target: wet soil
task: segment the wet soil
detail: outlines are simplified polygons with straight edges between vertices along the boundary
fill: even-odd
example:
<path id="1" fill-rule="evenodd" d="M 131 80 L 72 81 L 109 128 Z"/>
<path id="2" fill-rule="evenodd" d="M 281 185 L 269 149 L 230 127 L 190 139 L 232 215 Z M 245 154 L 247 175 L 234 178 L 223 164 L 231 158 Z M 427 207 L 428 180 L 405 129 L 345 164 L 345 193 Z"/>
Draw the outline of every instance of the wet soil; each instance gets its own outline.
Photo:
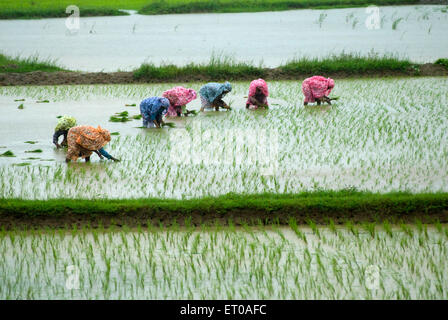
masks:
<path id="1" fill-rule="evenodd" d="M 36 71 L 25 73 L 0 73 L 0 86 L 40 85 L 95 84 L 131 84 L 146 83 L 181 82 L 197 82 L 225 80 L 251 80 L 255 77 L 252 75 L 231 79 L 213 79 L 204 74 L 190 74 L 162 80 L 158 78 L 148 79 L 135 79 L 132 72 L 113 72 L 109 73 L 99 72 L 94 72 L 90 73 L 65 71 L 49 72 Z M 345 71 L 322 74 L 324 76 L 339 79 L 344 78 L 395 77 L 418 76 L 448 76 L 448 70 L 444 67 L 438 64 L 427 63 L 418 66 L 420 70 L 418 73 L 414 70 L 402 71 L 371 71 L 363 73 Z M 301 80 L 312 75 L 307 73 L 298 73 L 284 72 L 276 67 L 271 69 L 266 69 L 263 77 L 267 80 Z"/>
<path id="2" fill-rule="evenodd" d="M 372 210 L 356 210 L 352 212 L 330 212 L 324 213 L 314 210 L 296 210 L 292 208 L 281 208 L 273 212 L 257 209 L 232 209 L 224 211 L 215 212 L 195 210 L 188 214 L 169 211 L 158 211 L 146 210 L 144 208 L 138 211 L 109 214 L 94 213 L 76 214 L 69 210 L 53 215 L 40 215 L 36 216 L 13 213 L 1 213 L 0 218 L 0 226 L 6 230 L 19 229 L 42 228 L 48 227 L 53 228 L 68 228 L 88 226 L 93 228 L 114 226 L 119 227 L 145 227 L 149 224 L 153 226 L 163 226 L 167 227 L 175 225 L 184 226 L 188 225 L 195 226 L 207 225 L 212 226 L 217 224 L 223 226 L 233 225 L 238 226 L 246 224 L 251 226 L 277 224 L 287 226 L 291 218 L 295 219 L 299 225 L 307 225 L 310 220 L 319 225 L 328 225 L 331 219 L 337 225 L 341 225 L 349 221 L 355 224 L 368 223 L 381 223 L 387 220 L 391 224 L 406 223 L 413 223 L 417 220 L 427 224 L 431 224 L 437 221 L 441 223 L 448 223 L 448 210 L 438 209 L 419 211 L 414 211 L 401 214 Z"/>

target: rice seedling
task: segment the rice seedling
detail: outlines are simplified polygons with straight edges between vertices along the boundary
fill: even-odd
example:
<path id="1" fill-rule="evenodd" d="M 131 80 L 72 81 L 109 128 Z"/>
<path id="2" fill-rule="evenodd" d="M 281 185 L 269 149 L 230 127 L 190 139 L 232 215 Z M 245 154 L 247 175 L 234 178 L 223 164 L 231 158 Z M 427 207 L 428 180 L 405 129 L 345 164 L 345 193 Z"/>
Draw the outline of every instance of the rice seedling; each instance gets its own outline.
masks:
<path id="1" fill-rule="evenodd" d="M 396 30 L 398 26 L 398 24 L 404 19 L 402 18 L 398 18 L 394 20 L 392 24 L 392 30 Z"/>
<path id="2" fill-rule="evenodd" d="M 17 109 L 21 109 L 20 110 L 24 109 L 24 105 L 22 104 L 20 104 Z"/>
<path id="3" fill-rule="evenodd" d="M 112 116 L 110 116 L 109 121 L 112 122 L 123 122 L 132 121 L 132 119 L 129 119 L 129 115 L 128 111 L 124 111 L 122 112 L 118 112 L 116 113 Z"/>
<path id="4" fill-rule="evenodd" d="M 42 149 L 35 149 L 33 150 L 25 151 L 25 153 L 42 153 L 43 152 Z"/>
<path id="5" fill-rule="evenodd" d="M 10 150 L 9 150 L 5 152 L 1 154 L 0 153 L 0 157 L 15 157 L 14 153 Z"/>
<path id="6" fill-rule="evenodd" d="M 51 101 L 47 100 L 40 100 L 36 101 L 36 103 L 48 103 Z"/>

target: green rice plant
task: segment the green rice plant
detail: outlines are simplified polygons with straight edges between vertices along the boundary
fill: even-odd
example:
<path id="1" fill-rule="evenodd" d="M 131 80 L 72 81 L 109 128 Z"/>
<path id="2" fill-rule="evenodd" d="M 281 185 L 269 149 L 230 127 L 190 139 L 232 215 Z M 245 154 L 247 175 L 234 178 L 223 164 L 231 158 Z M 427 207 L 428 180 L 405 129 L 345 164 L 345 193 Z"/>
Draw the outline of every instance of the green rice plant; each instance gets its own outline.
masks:
<path id="1" fill-rule="evenodd" d="M 369 233 L 372 238 L 375 238 L 375 232 L 376 224 L 374 223 L 364 223 L 363 226 L 365 230 Z"/>
<path id="2" fill-rule="evenodd" d="M 171 128 L 175 128 L 176 126 L 174 123 L 170 122 L 164 122 L 163 125 L 164 126 Z"/>
<path id="3" fill-rule="evenodd" d="M 22 104 L 20 104 L 17 109 L 22 109 L 20 110 L 24 109 L 24 105 Z"/>
<path id="4" fill-rule="evenodd" d="M 31 144 L 35 144 L 39 141 L 26 141 L 23 143 Z"/>
<path id="5" fill-rule="evenodd" d="M 403 19 L 404 18 L 398 18 L 394 20 L 392 24 L 392 29 L 395 30 L 397 29 L 398 25 Z"/>
<path id="6" fill-rule="evenodd" d="M 11 151 L 9 150 L 5 152 L 1 154 L 0 153 L 0 157 L 15 157 L 14 153 Z"/>
<path id="7" fill-rule="evenodd" d="M 129 115 L 128 111 L 124 111 L 122 112 L 118 112 L 116 113 L 112 116 L 109 119 L 110 122 L 123 122 L 132 121 L 132 119 L 129 119 Z"/>
<path id="8" fill-rule="evenodd" d="M 42 153 L 43 152 L 42 149 L 37 149 L 33 150 L 25 151 L 25 153 Z"/>
<path id="9" fill-rule="evenodd" d="M 297 222 L 294 218 L 290 218 L 288 222 L 289 225 L 299 239 L 300 239 L 306 243 L 307 243 L 307 239 L 305 234 L 298 228 Z"/>
<path id="10" fill-rule="evenodd" d="M 400 223 L 400 228 L 402 229 L 404 233 L 408 235 L 408 236 L 412 238 L 413 236 L 413 232 L 411 228 L 407 225 L 403 223 L 401 225 Z"/>
<path id="11" fill-rule="evenodd" d="M 388 221 L 389 220 L 384 220 L 383 223 L 383 227 L 386 233 L 389 237 L 392 237 L 393 235 L 391 226 Z"/>
<path id="12" fill-rule="evenodd" d="M 345 226 L 354 236 L 359 237 L 359 233 L 358 229 L 354 225 L 351 220 L 347 220 L 345 224 Z"/>
<path id="13" fill-rule="evenodd" d="M 17 166 L 19 167 L 28 166 L 32 164 L 27 162 L 23 162 L 21 163 L 17 163 L 12 165 Z"/>
<path id="14" fill-rule="evenodd" d="M 37 103 L 48 103 L 51 101 L 44 99 L 46 100 L 39 100 L 35 102 Z"/>
<path id="15" fill-rule="evenodd" d="M 319 238 L 320 238 L 319 228 L 317 226 L 314 221 L 308 218 L 307 217 L 306 221 L 309 226 L 312 230 L 315 235 Z"/>

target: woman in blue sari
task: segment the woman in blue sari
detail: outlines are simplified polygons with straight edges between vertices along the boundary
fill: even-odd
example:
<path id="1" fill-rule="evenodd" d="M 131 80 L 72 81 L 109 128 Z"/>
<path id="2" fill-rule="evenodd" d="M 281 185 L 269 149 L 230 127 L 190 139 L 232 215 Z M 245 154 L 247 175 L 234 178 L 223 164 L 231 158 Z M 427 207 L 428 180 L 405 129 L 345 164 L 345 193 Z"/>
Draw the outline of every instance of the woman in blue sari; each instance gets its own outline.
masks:
<path id="1" fill-rule="evenodd" d="M 219 111 L 219 108 L 224 108 L 230 110 L 231 108 L 222 100 L 224 96 L 232 90 L 232 85 L 228 82 L 223 83 L 208 83 L 202 87 L 199 92 L 201 100 L 201 111 L 204 111 L 205 108 L 215 108 L 216 111 Z"/>
<path id="2" fill-rule="evenodd" d="M 155 128 L 153 127 L 160 128 L 164 124 L 163 117 L 167 112 L 170 105 L 170 101 L 166 98 L 158 97 L 150 97 L 143 100 L 140 105 L 140 109 L 143 121 L 143 126 L 146 128 Z"/>

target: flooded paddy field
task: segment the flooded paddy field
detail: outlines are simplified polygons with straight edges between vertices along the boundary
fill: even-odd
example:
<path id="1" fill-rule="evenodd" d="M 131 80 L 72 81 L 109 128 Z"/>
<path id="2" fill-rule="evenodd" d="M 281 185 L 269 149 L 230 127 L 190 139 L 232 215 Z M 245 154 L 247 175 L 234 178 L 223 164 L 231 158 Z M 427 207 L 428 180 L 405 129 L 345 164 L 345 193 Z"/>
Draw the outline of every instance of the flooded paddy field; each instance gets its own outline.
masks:
<path id="1" fill-rule="evenodd" d="M 105 229 L 36 229 L 25 231 L 1 231 L 0 236 L 0 299 L 448 299 L 448 226 L 443 224 L 427 225 L 418 222 L 413 225 L 358 225 L 348 224 L 343 227 L 298 226 L 291 220 L 287 228 L 274 225 L 263 227 L 222 227 L 218 225 L 203 225 L 199 228 L 163 228 L 153 225 L 132 230 L 111 228 Z"/>
<path id="2" fill-rule="evenodd" d="M 176 128 L 152 129 L 141 129 L 141 119 L 122 123 L 108 122 L 113 113 L 127 110 L 131 116 L 139 114 L 139 103 L 145 96 L 158 95 L 174 85 L 121 85 L 4 87 L 0 88 L 0 155 L 11 150 L 13 157 L 0 156 L 0 198 L 43 199 L 59 198 L 116 199 L 156 197 L 182 199 L 236 193 L 295 193 L 303 191 L 352 189 L 384 193 L 394 191 L 427 192 L 448 191 L 448 109 L 448 80 L 444 78 L 408 78 L 404 79 L 337 80 L 333 94 L 340 98 L 330 107 L 304 106 L 300 83 L 283 81 L 269 83 L 271 93 L 269 110 L 245 110 L 248 82 L 233 83 L 234 90 L 224 99 L 229 102 L 234 110 L 218 112 L 210 111 L 195 116 L 167 121 L 176 123 Z M 90 165 L 83 162 L 65 164 L 65 151 L 56 149 L 51 141 L 58 115 L 71 115 L 76 117 L 79 124 L 100 125 L 113 133 L 112 140 L 106 147 L 107 151 L 123 161 L 118 163 L 101 161 L 94 154 Z M 199 110 L 200 104 L 197 98 L 187 108 Z M 193 89 L 198 90 L 202 84 L 189 84 Z M 137 104 L 130 108 L 124 104 Z M 48 103 L 37 102 L 48 99 Z"/>
<path id="3" fill-rule="evenodd" d="M 144 62 L 162 63 L 167 62 L 182 65 L 192 62 L 207 62 L 213 53 L 222 53 L 246 61 L 251 61 L 256 64 L 262 62 L 269 67 L 275 67 L 297 56 L 322 57 L 347 51 L 367 54 L 372 51 L 380 53 L 393 53 L 416 62 L 433 62 L 448 52 L 448 40 L 445 33 L 448 28 L 448 14 L 445 6 L 435 5 L 378 7 L 378 16 L 365 8 L 357 8 L 322 10 L 297 10 L 278 12 L 211 14 L 194 14 L 150 16 L 138 15 L 111 17 L 82 17 L 81 11 L 80 29 L 70 30 L 66 27 L 67 18 L 31 20 L 16 20 L 0 21 L 0 40 L 2 54 L 28 56 L 37 54 L 41 57 L 56 59 L 65 68 L 84 71 L 111 71 L 136 69 Z"/>

